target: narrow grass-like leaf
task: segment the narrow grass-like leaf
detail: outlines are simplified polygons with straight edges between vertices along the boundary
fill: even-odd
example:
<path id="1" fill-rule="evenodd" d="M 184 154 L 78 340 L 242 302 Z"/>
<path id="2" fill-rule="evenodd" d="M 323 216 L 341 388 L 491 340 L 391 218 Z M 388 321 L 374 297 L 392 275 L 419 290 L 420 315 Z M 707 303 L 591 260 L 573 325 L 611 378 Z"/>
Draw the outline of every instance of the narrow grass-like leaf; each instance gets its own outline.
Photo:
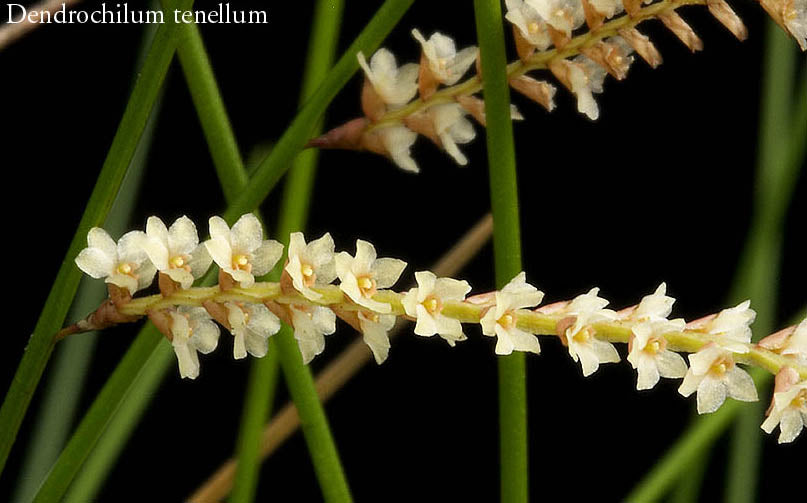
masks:
<path id="1" fill-rule="evenodd" d="M 358 65 L 355 61 L 355 55 L 358 50 L 373 51 L 397 22 L 414 0 L 387 0 L 353 43 L 347 54 L 343 56 L 293 122 L 294 130 L 288 130 L 283 136 L 285 143 L 283 154 L 275 154 L 276 147 L 258 170 L 265 174 L 276 169 L 278 178 L 285 170 L 287 162 L 304 144 L 317 119 L 322 116 L 330 101 L 357 69 Z M 153 326 L 148 324 L 138 335 L 124 358 L 110 377 L 101 393 L 95 400 L 51 472 L 49 478 L 72 478 L 121 403 L 133 389 L 134 380 L 154 351 L 161 350 L 157 348 L 160 338 Z M 231 205 L 227 212 L 231 222 L 245 211 L 253 211 L 272 187 L 254 189 L 263 192 L 258 198 L 255 193 L 246 195 L 238 205 Z M 140 387 L 137 392 L 149 394 L 152 388 Z"/>
<path id="2" fill-rule="evenodd" d="M 33 438 L 29 445 L 13 499 L 15 501 L 28 501 L 32 499 L 36 491 L 67 441 L 76 417 L 76 410 L 97 339 L 97 333 L 93 332 L 74 338 L 69 338 L 56 348 L 52 370 L 48 374 L 45 392 L 35 424 Z M 118 194 L 103 227 L 112 235 L 122 235 L 128 228 L 131 212 L 137 199 L 161 103 L 161 96 L 155 104 Z M 85 276 L 81 283 L 75 300 L 68 316 L 75 319 L 95 309 L 107 295 L 105 284 Z M 141 46 L 141 56 L 135 66 L 135 75 L 139 74 L 143 61 L 156 33 L 157 25 L 151 24 L 146 28 Z"/>
<path id="3" fill-rule="evenodd" d="M 247 503 L 254 500 L 261 462 L 260 455 L 261 438 L 264 425 L 268 419 L 275 394 L 278 375 L 278 356 L 277 344 L 273 339 L 268 357 L 253 362 L 246 394 L 244 412 L 239 435 L 237 454 L 238 461 L 232 494 L 229 501 L 233 503 Z M 307 100 L 321 83 L 332 65 L 342 19 L 343 0 L 319 0 L 315 8 L 301 95 L 301 104 Z M 308 215 L 318 154 L 317 150 L 309 149 L 302 152 L 296 157 L 292 168 L 286 176 L 284 195 L 277 227 L 277 237 L 288 246 L 288 237 L 291 232 L 303 230 Z M 328 460 L 329 466 L 314 466 L 325 494 L 339 494 L 340 488 L 325 488 L 324 484 L 334 481 L 340 486 L 347 487 L 338 457 Z M 325 475 L 330 466 L 336 466 L 343 477 Z M 329 427 L 326 421 L 315 426 L 326 431 L 320 435 L 330 437 Z M 278 337 L 287 337 L 288 328 L 284 326 Z M 321 123 L 311 134 L 318 135 L 321 128 Z M 279 271 L 274 271 L 275 279 L 279 276 Z M 336 448 L 330 450 L 336 456 Z M 316 416 L 324 418 L 324 414 Z"/>
<path id="4" fill-rule="evenodd" d="M 515 152 L 510 111 L 510 100 L 506 69 L 507 62 L 500 0 L 474 0 L 476 27 L 483 73 L 485 106 L 487 122 L 487 145 L 492 212 L 494 221 L 494 233 L 493 237 L 496 285 L 501 288 L 522 270 Z M 499 385 L 499 405 L 501 502 L 528 502 L 527 404 L 526 385 L 526 361 L 523 352 L 498 357 Z"/>
<path id="5" fill-rule="evenodd" d="M 176 360 L 169 344 L 161 343 L 151 354 L 131 387 L 128 400 L 124 400 L 113 418 L 109 423 L 101 438 L 71 485 L 63 501 L 65 503 L 85 503 L 89 501 L 98 501 L 97 494 L 110 471 L 143 414 L 157 388 Z"/>
<path id="6" fill-rule="evenodd" d="M 54 335 L 61 327 L 79 284 L 80 272 L 73 263 L 73 259 L 86 244 L 86 235 L 90 228 L 102 224 L 114 200 L 146 124 L 172 58 L 178 31 L 172 22 L 160 26 L 124 114 L 85 210 L 47 299 L 0 411 L 0 473 L 4 467 L 23 418 L 52 351 L 54 343 Z M 193 0 L 177 0 L 173 5 L 189 8 Z"/>
<path id="7" fill-rule="evenodd" d="M 754 328 L 757 334 L 768 334 L 774 327 L 781 258 L 783 222 L 790 200 L 783 189 L 794 184 L 800 165 L 788 163 L 791 149 L 789 131 L 791 124 L 792 96 L 796 65 L 796 50 L 790 38 L 772 22 L 767 22 L 761 106 L 754 219 L 735 280 L 732 295 L 734 301 L 750 298 L 757 313 Z M 758 475 L 762 446 L 762 436 L 759 432 L 759 425 L 763 421 L 766 404 L 763 399 L 753 404 L 749 404 L 739 417 L 734 429 L 729 448 L 729 459 L 724 500 L 733 503 L 752 503 L 757 500 Z M 769 390 L 765 387 L 761 397 L 769 397 Z"/>

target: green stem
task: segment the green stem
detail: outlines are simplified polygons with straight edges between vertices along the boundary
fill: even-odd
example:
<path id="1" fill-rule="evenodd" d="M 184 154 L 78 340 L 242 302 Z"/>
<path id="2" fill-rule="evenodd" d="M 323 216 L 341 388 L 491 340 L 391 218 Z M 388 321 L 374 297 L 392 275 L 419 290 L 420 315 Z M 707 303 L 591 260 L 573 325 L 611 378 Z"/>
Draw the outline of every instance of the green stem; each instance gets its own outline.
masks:
<path id="1" fill-rule="evenodd" d="M 147 325 L 140 332 L 127 353 L 85 415 L 76 431 L 51 472 L 45 484 L 61 488 L 61 492 L 51 491 L 54 500 L 58 500 L 66 486 L 61 479 L 71 480 L 107 425 L 130 391 L 134 392 L 135 378 L 143 368 L 153 352 L 163 350 L 157 347 L 160 338 L 152 325 Z M 307 122 L 311 128 L 316 119 L 322 116 L 331 100 L 357 69 L 355 55 L 358 50 L 373 51 L 398 21 L 414 0 L 387 0 L 353 43 L 347 54 L 343 56 L 294 121 L 295 129 L 284 134 L 285 147 L 282 152 L 271 155 L 264 161 L 259 169 L 266 176 L 278 170 L 278 176 L 286 169 L 289 160 L 307 141 L 309 132 L 303 125 Z M 228 212 L 231 222 L 244 212 L 254 210 L 270 189 L 250 184 L 249 192 L 236 207 L 231 205 Z M 136 382 L 150 382 L 152 387 L 142 386 L 136 391 L 149 397 L 157 383 L 151 379 Z M 53 329 L 51 336 L 58 331 L 61 322 Z M 256 198 L 255 190 L 263 193 Z M 71 262 L 70 268 L 76 269 Z M 148 61 L 156 56 L 149 56 Z"/>
<path id="2" fill-rule="evenodd" d="M 477 36 L 479 40 L 487 124 L 487 145 L 492 212 L 494 223 L 493 239 L 496 282 L 500 288 L 520 272 L 522 268 L 515 153 L 511 119 L 504 32 L 500 0 L 474 0 Z M 499 389 L 501 502 L 527 502 L 528 496 L 526 361 L 522 352 L 498 358 Z"/>
<path id="3" fill-rule="evenodd" d="M 791 39 L 773 22 L 767 21 L 761 112 L 760 139 L 755 198 L 755 218 L 750 230 L 747 244 L 732 294 L 733 299 L 751 298 L 757 315 L 754 327 L 767 334 L 774 325 L 781 257 L 783 222 L 790 199 L 785 188 L 794 185 L 800 167 L 798 163 L 789 163 L 791 118 L 793 85 L 796 65 L 795 52 Z M 764 414 L 765 406 L 763 401 L 750 405 L 738 419 L 730 443 L 725 502 L 751 503 L 757 499 L 758 474 L 762 447 L 762 438 L 758 433 Z M 766 389 L 762 396 L 770 395 Z"/>
<path id="4" fill-rule="evenodd" d="M 247 184 L 248 178 L 232 127 L 219 90 L 198 26 L 192 23 L 183 25 L 177 52 L 185 77 L 218 177 L 219 183 L 228 202 L 234 200 Z"/>
<path id="5" fill-rule="evenodd" d="M 270 347 L 270 353 L 266 358 L 253 362 L 246 394 L 236 456 L 238 461 L 230 503 L 246 503 L 254 501 L 260 466 L 260 443 L 264 425 L 268 419 L 274 398 L 278 371 L 277 344 L 273 338 Z M 315 10 L 300 100 L 301 106 L 314 92 L 326 76 L 333 62 L 342 16 L 343 0 L 318 0 Z M 299 154 L 286 178 L 277 235 L 283 237 L 304 228 L 309 209 L 318 154 L 318 150 L 310 149 Z M 327 488 L 326 485 L 334 481 L 341 487 L 348 488 L 335 446 L 331 445 L 328 450 L 335 456 L 324 466 L 318 465 L 314 451 L 322 447 L 316 443 L 311 450 L 312 458 L 324 494 L 340 494 L 339 488 Z M 325 418 L 324 413 L 309 421 L 326 432 L 317 435 L 330 440 L 330 431 L 327 421 L 316 422 L 317 417 Z M 329 475 L 330 466 L 337 466 L 338 472 Z M 321 128 L 321 122 L 311 134 L 318 135 Z M 279 279 L 279 269 L 272 273 L 273 279 Z M 279 337 L 288 331 L 285 326 Z"/>
<path id="6" fill-rule="evenodd" d="M 177 26 L 172 23 L 161 25 L 131 96 L 107 156 L 85 210 L 47 299 L 0 411 L 0 473 L 4 467 L 22 421 L 54 346 L 54 335 L 62 325 L 78 286 L 81 275 L 72 260 L 86 244 L 86 235 L 91 227 L 102 225 L 128 168 L 159 92 L 173 54 L 178 32 Z M 177 0 L 182 7 L 190 7 L 192 0 Z"/>
<path id="7" fill-rule="evenodd" d="M 281 365 L 293 401 L 299 413 L 303 432 L 323 494 L 324 500 L 328 502 L 352 502 L 351 495 L 327 421 L 324 410 L 316 392 L 314 381 L 308 366 L 304 364 L 296 341 L 293 336 L 293 330 L 284 325 L 280 332 L 274 336 L 279 353 Z"/>

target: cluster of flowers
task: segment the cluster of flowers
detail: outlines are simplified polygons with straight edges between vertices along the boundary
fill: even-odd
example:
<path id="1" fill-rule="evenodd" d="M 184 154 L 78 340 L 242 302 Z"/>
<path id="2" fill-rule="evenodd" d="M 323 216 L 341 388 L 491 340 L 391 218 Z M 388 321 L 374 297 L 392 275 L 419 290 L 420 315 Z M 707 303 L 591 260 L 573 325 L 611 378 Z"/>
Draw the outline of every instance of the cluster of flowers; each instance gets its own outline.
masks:
<path id="1" fill-rule="evenodd" d="M 658 19 L 693 52 L 703 48 L 703 43 L 694 31 L 675 11 L 680 6 L 705 3 L 712 15 L 742 41 L 748 35 L 745 26 L 724 0 L 665 0 L 643 8 L 650 0 L 506 0 L 506 18 L 511 24 L 520 61 L 508 67 L 509 84 L 512 88 L 551 111 L 554 107 L 555 86 L 525 75 L 530 70 L 548 69 L 561 84 L 576 96 L 578 111 L 595 121 L 600 114 L 593 94 L 602 92 L 604 79 L 609 74 L 617 80 L 624 79 L 634 59 L 631 55 L 634 51 L 654 68 L 663 60 L 652 42 L 634 27 L 646 19 Z M 451 38 L 437 31 L 427 39 L 416 28 L 411 32 L 422 48 L 420 63 L 398 66 L 395 56 L 383 47 L 367 61 L 361 52 L 357 58 L 366 76 L 361 99 L 364 117 L 349 122 L 309 142 L 309 146 L 370 151 L 386 156 L 407 172 L 419 170 L 409 151 L 420 134 L 425 136 L 462 166 L 468 161 L 457 146 L 474 140 L 475 131 L 466 114 L 485 126 L 484 101 L 473 95 L 482 89 L 478 77 L 457 84 L 478 59 L 477 47 L 458 49 Z M 807 50 L 807 0 L 759 0 L 771 16 Z M 514 119 L 523 119 L 513 106 L 511 114 Z M 611 22 L 605 22 L 623 13 L 628 14 Z M 448 87 L 437 93 L 440 85 Z"/>
<path id="2" fill-rule="evenodd" d="M 75 260 L 80 269 L 94 278 L 104 278 L 110 289 L 110 299 L 95 313 L 78 324 L 84 331 L 148 316 L 172 343 L 182 376 L 193 379 L 199 375 L 199 355 L 216 349 L 221 331 L 214 320 L 234 335 L 233 357 L 265 356 L 269 338 L 280 330 L 281 320 L 294 328 L 294 335 L 306 364 L 325 349 L 325 336 L 335 332 L 337 316 L 361 332 L 379 365 L 387 358 L 390 346 L 388 334 L 400 316 L 415 321 L 414 334 L 427 337 L 438 335 L 452 346 L 467 339 L 461 322 L 480 323 L 483 335 L 496 337 L 495 354 L 506 355 L 516 351 L 541 353 L 537 334 L 558 336 L 587 377 L 602 364 L 621 361 L 613 342 L 628 342 L 628 361 L 638 373 L 637 390 L 652 389 L 661 378 L 684 378 L 679 390 L 684 397 L 696 392 L 699 413 L 715 412 L 728 396 L 745 402 L 758 400 L 753 380 L 737 363 L 758 364 L 777 374 L 774 398 L 763 428 L 769 432 L 780 424 L 780 442 L 791 442 L 807 422 L 807 320 L 752 344 L 750 325 L 756 316 L 748 301 L 688 324 L 682 319 L 668 319 L 675 299 L 666 295 L 665 283 L 635 306 L 618 311 L 609 310 L 597 287 L 571 300 L 540 306 L 545 294 L 527 283 L 523 271 L 499 291 L 467 297 L 472 288 L 466 281 L 437 277 L 429 271 L 415 272 L 417 286 L 401 294 L 390 290 L 408 264 L 395 258 L 378 258 L 373 244 L 357 239 L 355 256 L 343 251 L 337 254 L 330 234 L 307 243 L 302 233 L 292 233 L 279 283 L 256 282 L 256 276 L 267 274 L 283 256 L 284 245 L 264 238 L 261 225 L 255 216 L 247 213 L 230 228 L 219 216 L 209 220 L 210 239 L 200 244 L 195 224 L 183 216 L 168 227 L 157 217 L 149 217 L 145 232 L 133 230 L 115 242 L 103 229 L 93 228 L 88 235 L 88 245 Z M 219 268 L 219 286 L 195 289 L 191 284 L 206 272 L 213 261 Z M 158 270 L 160 294 L 134 299 L 131 295 L 151 284 Z M 674 350 L 689 353 L 689 364 Z"/>

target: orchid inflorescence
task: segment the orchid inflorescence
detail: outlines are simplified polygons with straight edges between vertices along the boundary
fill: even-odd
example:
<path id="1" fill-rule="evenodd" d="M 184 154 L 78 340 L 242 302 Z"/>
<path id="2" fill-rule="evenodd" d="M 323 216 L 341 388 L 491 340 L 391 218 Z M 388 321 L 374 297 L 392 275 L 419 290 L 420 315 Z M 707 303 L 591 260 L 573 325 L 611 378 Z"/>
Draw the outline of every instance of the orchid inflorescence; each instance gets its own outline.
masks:
<path id="1" fill-rule="evenodd" d="M 635 26 L 649 19 L 658 19 L 693 52 L 703 49 L 702 40 L 675 10 L 690 5 L 706 5 L 710 13 L 741 41 L 748 36 L 743 23 L 724 0 L 596 0 L 506 0 L 506 18 L 511 24 L 519 59 L 506 67 L 510 87 L 550 111 L 554 109 L 555 86 L 527 75 L 530 71 L 547 70 L 577 98 L 577 110 L 593 120 L 598 118 L 599 110 L 593 95 L 602 92 L 606 74 L 622 81 L 626 76 L 635 52 L 653 68 L 662 63 L 661 55 L 649 38 L 638 31 Z M 365 150 L 386 156 L 401 168 L 411 172 L 420 171 L 409 150 L 421 134 L 447 153 L 461 166 L 469 162 L 457 146 L 474 140 L 475 130 L 467 114 L 484 126 L 486 122 L 484 101 L 474 95 L 483 89 L 477 47 L 468 47 L 458 51 L 453 39 L 437 31 L 427 38 L 415 28 L 411 33 L 422 48 L 420 64 L 408 63 L 399 67 L 393 53 L 382 47 L 368 61 L 363 53 L 357 55 L 365 76 L 361 97 L 363 117 L 352 120 L 309 142 L 311 147 Z M 784 30 L 796 39 L 803 50 L 807 50 L 807 0 L 759 0 L 761 5 Z M 476 62 L 477 74 L 460 83 L 462 78 Z M 513 119 L 524 119 L 513 105 L 511 115 Z"/>
<path id="2" fill-rule="evenodd" d="M 527 282 L 523 271 L 499 291 L 468 296 L 472 288 L 466 281 L 439 277 L 428 271 L 415 272 L 416 287 L 402 293 L 391 290 L 408 264 L 396 258 L 378 258 L 373 244 L 357 239 L 355 256 L 345 251 L 338 252 L 329 233 L 308 243 L 300 232 L 291 234 L 279 282 L 261 282 L 255 279 L 270 272 L 285 254 L 282 243 L 264 239 L 261 224 L 253 214 L 243 215 L 231 228 L 220 216 L 209 218 L 210 239 L 200 244 L 195 224 L 183 215 L 168 228 L 157 216 L 148 218 L 145 231 L 131 231 L 115 242 L 102 228 L 92 228 L 88 234 L 88 245 L 74 260 L 82 271 L 107 283 L 110 296 L 93 314 L 58 333 L 58 337 L 148 317 L 172 344 L 182 377 L 194 379 L 199 375 L 199 353 L 207 354 L 217 348 L 221 325 L 234 336 L 233 353 L 235 359 L 266 356 L 269 338 L 281 329 L 281 321 L 292 327 L 304 362 L 308 363 L 325 348 L 325 336 L 335 333 L 337 316 L 361 333 L 379 365 L 387 358 L 390 349 L 389 332 L 401 317 L 415 322 L 414 333 L 426 337 L 438 335 L 452 346 L 467 339 L 462 323 L 479 324 L 484 335 L 496 338 L 495 354 L 505 356 L 515 351 L 541 353 L 538 335 L 557 336 L 587 377 L 603 364 L 621 361 L 614 343 L 628 343 L 628 361 L 637 372 L 638 390 L 652 389 L 661 378 L 684 378 L 678 390 L 684 397 L 696 393 L 699 413 L 715 412 L 728 396 L 745 402 L 759 399 L 751 376 L 736 364 L 759 366 L 776 375 L 775 395 L 762 428 L 769 432 L 780 425 L 780 442 L 792 442 L 807 422 L 807 319 L 752 344 L 750 326 L 756 317 L 748 301 L 692 322 L 669 318 L 675 299 L 667 295 L 664 283 L 634 306 L 617 311 L 609 310 L 597 287 L 573 299 L 540 306 L 545 294 Z M 214 261 L 218 267 L 218 286 L 193 288 L 192 283 L 206 273 Z M 134 294 L 152 284 L 156 273 L 160 294 L 134 298 Z M 680 353 L 689 353 L 689 367 Z"/>

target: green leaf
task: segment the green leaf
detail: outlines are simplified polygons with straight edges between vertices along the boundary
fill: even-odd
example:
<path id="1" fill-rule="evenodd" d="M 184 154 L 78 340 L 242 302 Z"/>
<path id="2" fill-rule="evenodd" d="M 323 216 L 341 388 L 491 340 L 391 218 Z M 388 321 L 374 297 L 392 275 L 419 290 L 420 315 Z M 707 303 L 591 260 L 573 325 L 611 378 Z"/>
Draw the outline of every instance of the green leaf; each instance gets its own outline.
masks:
<path id="1" fill-rule="evenodd" d="M 53 285 L 0 411 L 0 473 L 4 467 L 19 428 L 54 346 L 54 336 L 61 327 L 79 284 L 81 274 L 73 262 L 80 250 L 86 246 L 86 235 L 90 228 L 103 224 L 131 161 L 161 87 L 175 48 L 178 30 L 172 22 L 160 26 L 140 76 L 135 86 L 107 156 L 80 222 Z M 182 7 L 190 7 L 192 0 L 177 0 Z"/>
<path id="2" fill-rule="evenodd" d="M 57 346 L 52 370 L 48 374 L 45 392 L 35 425 L 33 437 L 28 447 L 16 490 L 12 501 L 30 501 L 64 446 L 72 429 L 91 358 L 97 341 L 97 333 L 93 332 L 66 339 Z M 132 209 L 138 197 L 154 130 L 163 97 L 159 97 L 141 138 L 119 192 L 103 227 L 112 235 L 121 235 L 128 230 Z M 91 312 L 103 301 L 107 294 L 105 284 L 84 276 L 81 282 L 76 299 L 67 318 L 72 320 Z M 149 23 L 146 27 L 134 75 L 138 75 L 157 29 L 157 25 Z"/>
<path id="3" fill-rule="evenodd" d="M 510 113 L 509 87 L 506 71 L 507 62 L 500 0 L 474 0 L 474 6 L 483 77 L 487 130 L 487 145 L 492 212 L 494 223 L 494 256 L 497 287 L 501 288 L 522 270 L 515 150 Z M 521 352 L 498 358 L 499 389 L 501 502 L 527 502 L 528 496 L 526 357 Z"/>

